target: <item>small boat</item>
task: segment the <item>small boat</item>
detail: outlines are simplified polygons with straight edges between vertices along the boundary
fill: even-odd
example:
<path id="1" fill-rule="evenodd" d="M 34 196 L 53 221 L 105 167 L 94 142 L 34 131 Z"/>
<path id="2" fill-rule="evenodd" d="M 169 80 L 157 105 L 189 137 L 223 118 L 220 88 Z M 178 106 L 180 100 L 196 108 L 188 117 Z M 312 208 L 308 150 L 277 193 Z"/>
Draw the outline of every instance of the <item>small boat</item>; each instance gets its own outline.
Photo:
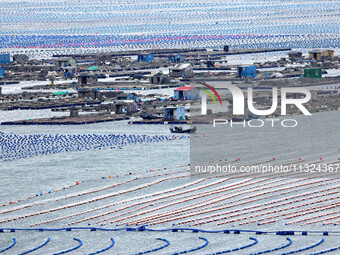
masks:
<path id="1" fill-rule="evenodd" d="M 197 129 L 196 126 L 192 128 L 186 129 L 184 129 L 181 127 L 174 126 L 176 127 L 171 127 L 169 128 L 172 134 L 173 133 L 195 133 Z"/>

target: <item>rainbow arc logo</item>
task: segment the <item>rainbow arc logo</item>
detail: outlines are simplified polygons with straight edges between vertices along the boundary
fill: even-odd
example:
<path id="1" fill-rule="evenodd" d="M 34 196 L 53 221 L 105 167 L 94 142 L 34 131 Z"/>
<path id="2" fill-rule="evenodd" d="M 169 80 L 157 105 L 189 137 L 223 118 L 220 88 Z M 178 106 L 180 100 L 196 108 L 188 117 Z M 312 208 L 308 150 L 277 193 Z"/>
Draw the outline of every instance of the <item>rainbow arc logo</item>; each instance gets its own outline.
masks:
<path id="1" fill-rule="evenodd" d="M 212 91 L 217 97 L 222 107 L 222 105 L 223 105 L 220 97 L 216 90 L 211 86 L 205 83 L 200 83 Z M 217 104 L 217 103 L 212 93 L 208 90 L 204 88 L 198 88 L 201 90 L 205 92 L 211 97 L 215 104 L 216 106 Z"/>

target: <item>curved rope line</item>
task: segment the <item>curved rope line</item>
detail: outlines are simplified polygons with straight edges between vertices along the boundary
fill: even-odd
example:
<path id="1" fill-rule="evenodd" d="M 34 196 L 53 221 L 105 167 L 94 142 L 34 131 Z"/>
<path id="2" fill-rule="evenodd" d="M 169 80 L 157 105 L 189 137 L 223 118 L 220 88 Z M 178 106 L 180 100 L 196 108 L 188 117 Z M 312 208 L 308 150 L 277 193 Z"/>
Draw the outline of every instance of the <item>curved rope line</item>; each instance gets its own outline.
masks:
<path id="1" fill-rule="evenodd" d="M 68 250 L 62 251 L 57 253 L 51 254 L 53 255 L 57 255 L 67 253 L 75 250 L 79 248 L 83 245 L 83 243 L 80 239 L 74 238 L 72 239 L 75 240 L 79 242 L 79 243 L 80 244 L 75 247 Z"/>
<path id="2" fill-rule="evenodd" d="M 201 239 L 205 241 L 206 242 L 202 245 L 196 248 L 192 249 L 179 252 L 171 254 L 172 255 L 177 255 L 191 252 L 196 251 L 205 247 L 209 244 L 209 242 L 206 238 L 202 237 L 199 237 L 199 239 Z"/>
<path id="3" fill-rule="evenodd" d="M 336 250 L 340 249 L 340 245 L 339 247 L 337 247 L 326 250 L 311 254 L 309 255 L 315 255 L 324 254 L 330 252 L 336 251 Z"/>
<path id="4" fill-rule="evenodd" d="M 225 253 L 229 253 L 235 251 L 241 250 L 252 246 L 257 244 L 258 242 L 259 241 L 255 238 L 251 237 L 249 239 L 254 241 L 253 243 L 237 248 L 232 249 L 219 252 L 211 254 L 207 254 L 210 255 L 216 255 Z"/>
<path id="5" fill-rule="evenodd" d="M 93 253 L 88 254 L 90 255 L 93 255 L 101 253 L 108 250 L 114 246 L 115 245 L 115 241 L 112 237 L 111 239 L 112 243 L 110 244 L 111 245 L 103 249 Z"/>
<path id="6" fill-rule="evenodd" d="M 259 252 L 250 254 L 248 255 L 258 255 L 267 253 L 275 251 L 282 249 L 283 249 L 290 246 L 293 243 L 291 239 L 289 238 L 285 239 L 288 240 L 288 243 L 280 247 L 279 247 L 269 250 Z"/>
<path id="7" fill-rule="evenodd" d="M 21 253 L 17 255 L 21 255 L 28 254 L 29 253 L 37 250 L 48 244 L 50 240 L 50 238 L 48 238 L 44 243 L 32 249 L 22 253 Z"/>
<path id="8" fill-rule="evenodd" d="M 215 99 L 211 93 L 211 92 L 203 88 L 199 88 L 199 89 L 204 91 L 205 92 L 210 95 L 210 96 L 213 100 L 216 106 L 217 104 L 217 103 Z"/>
<path id="9" fill-rule="evenodd" d="M 160 247 L 155 250 L 153 251 L 155 251 L 166 248 L 166 247 L 170 245 L 170 242 L 168 240 L 161 238 L 157 238 L 157 240 L 160 240 L 166 242 L 166 244 L 164 246 Z"/>
<path id="10" fill-rule="evenodd" d="M 13 247 L 16 243 L 16 238 L 13 238 L 13 241 L 11 245 L 7 247 L 2 250 L 0 250 L 0 253 L 5 252 L 7 250 L 8 250 Z"/>
<path id="11" fill-rule="evenodd" d="M 133 255 L 140 255 L 148 253 L 157 251 L 165 248 L 170 245 L 170 242 L 168 240 L 160 238 L 156 238 L 156 240 L 160 240 L 166 242 L 166 244 L 158 248 L 152 249 L 153 250 L 148 250 L 143 252 L 139 252 Z"/>
<path id="12" fill-rule="evenodd" d="M 315 247 L 323 243 L 324 241 L 323 237 L 318 243 L 312 245 L 298 250 L 292 251 L 285 253 L 279 254 L 282 255 L 286 255 L 295 253 L 304 251 Z"/>

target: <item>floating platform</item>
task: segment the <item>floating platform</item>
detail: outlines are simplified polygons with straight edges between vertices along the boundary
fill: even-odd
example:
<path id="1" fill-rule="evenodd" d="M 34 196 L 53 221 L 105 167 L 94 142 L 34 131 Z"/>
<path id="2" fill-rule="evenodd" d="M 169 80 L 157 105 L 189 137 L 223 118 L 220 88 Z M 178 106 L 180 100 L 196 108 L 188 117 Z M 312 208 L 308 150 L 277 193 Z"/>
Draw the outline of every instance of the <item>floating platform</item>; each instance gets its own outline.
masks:
<path id="1" fill-rule="evenodd" d="M 19 84 L 19 81 L 2 81 L 1 83 L 0 81 L 0 85 L 8 85 Z"/>
<path id="2" fill-rule="evenodd" d="M 105 115 L 101 116 L 95 115 L 97 116 L 90 115 L 92 116 L 69 117 L 50 118 L 46 118 L 15 121 L 3 122 L 2 121 L 1 125 L 80 125 L 98 123 L 116 121 L 126 120 L 130 119 L 130 118 L 123 115 L 118 115 L 120 116 L 114 115 L 115 116 Z"/>
<path id="3" fill-rule="evenodd" d="M 0 104 L 0 110 L 43 110 L 47 109 L 66 108 L 80 106 L 85 106 L 98 105 L 102 103 L 99 101 L 88 100 L 79 102 L 78 100 L 76 101 L 71 101 L 65 102 L 60 100 L 56 100 L 50 101 L 44 100 L 46 101 L 23 101 L 5 102 Z"/>
<path id="4" fill-rule="evenodd" d="M 155 120 L 149 120 L 135 121 L 131 121 L 127 124 L 140 125 L 146 124 L 153 125 L 161 124 L 180 125 L 191 124 L 191 122 L 187 121 L 166 121 L 162 119 L 156 120 L 158 119 L 153 119 Z"/>
<path id="5" fill-rule="evenodd" d="M 182 125 L 199 124 L 208 124 L 211 122 L 207 121 L 202 121 L 184 120 L 171 120 L 157 119 L 153 119 L 151 120 L 132 121 L 131 121 L 127 124 L 138 125 L 146 125 L 144 124 L 151 125 Z"/>

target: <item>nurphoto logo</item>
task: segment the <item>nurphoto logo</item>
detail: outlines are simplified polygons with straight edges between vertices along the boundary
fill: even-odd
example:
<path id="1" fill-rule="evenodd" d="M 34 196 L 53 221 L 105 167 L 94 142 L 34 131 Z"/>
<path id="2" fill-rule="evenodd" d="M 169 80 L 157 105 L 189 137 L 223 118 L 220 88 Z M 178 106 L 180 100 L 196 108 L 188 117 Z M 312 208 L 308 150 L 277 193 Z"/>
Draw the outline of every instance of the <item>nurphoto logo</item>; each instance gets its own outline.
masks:
<path id="1" fill-rule="evenodd" d="M 245 115 L 245 106 L 255 116 L 261 116 L 268 117 L 272 114 L 277 110 L 279 98 L 278 93 L 279 88 L 272 88 L 272 103 L 270 109 L 257 109 L 254 107 L 253 92 L 253 88 L 247 88 L 247 92 L 248 98 L 245 100 L 245 95 L 241 89 L 231 84 L 227 84 L 222 87 L 227 89 L 231 92 L 232 96 L 232 102 L 233 115 Z M 312 115 L 306 108 L 303 104 L 308 103 L 311 98 L 311 92 L 304 88 L 281 88 L 281 116 L 287 116 L 287 105 L 295 105 L 303 114 L 308 116 Z M 264 121 L 260 119 L 256 118 L 248 121 L 248 127 L 260 127 L 264 126 Z M 207 94 L 202 94 L 201 105 L 201 114 L 206 116 L 207 112 Z M 297 121 L 293 119 L 286 119 L 281 121 L 281 125 L 284 127 L 293 127 L 297 126 Z M 214 127 L 218 124 L 226 124 L 230 122 L 232 128 L 233 125 L 232 120 L 222 119 L 214 119 L 213 123 Z M 217 92 L 212 86 L 206 84 L 202 84 L 211 90 L 216 95 L 220 102 L 223 107 L 220 95 Z M 278 119 L 266 119 L 266 121 L 271 122 L 273 128 L 275 122 L 280 120 Z M 210 92 L 205 89 L 200 89 L 207 93 L 213 100 L 217 104 L 213 96 Z M 293 95 L 305 95 L 302 97 L 297 98 L 293 97 L 289 98 L 287 96 L 288 94 Z M 237 123 L 246 126 L 246 119 L 241 123 Z M 292 125 L 287 125 L 286 122 L 290 122 L 295 123 Z M 256 125 L 252 124 L 255 120 L 258 124 Z M 247 106 L 245 102 L 247 101 Z"/>

